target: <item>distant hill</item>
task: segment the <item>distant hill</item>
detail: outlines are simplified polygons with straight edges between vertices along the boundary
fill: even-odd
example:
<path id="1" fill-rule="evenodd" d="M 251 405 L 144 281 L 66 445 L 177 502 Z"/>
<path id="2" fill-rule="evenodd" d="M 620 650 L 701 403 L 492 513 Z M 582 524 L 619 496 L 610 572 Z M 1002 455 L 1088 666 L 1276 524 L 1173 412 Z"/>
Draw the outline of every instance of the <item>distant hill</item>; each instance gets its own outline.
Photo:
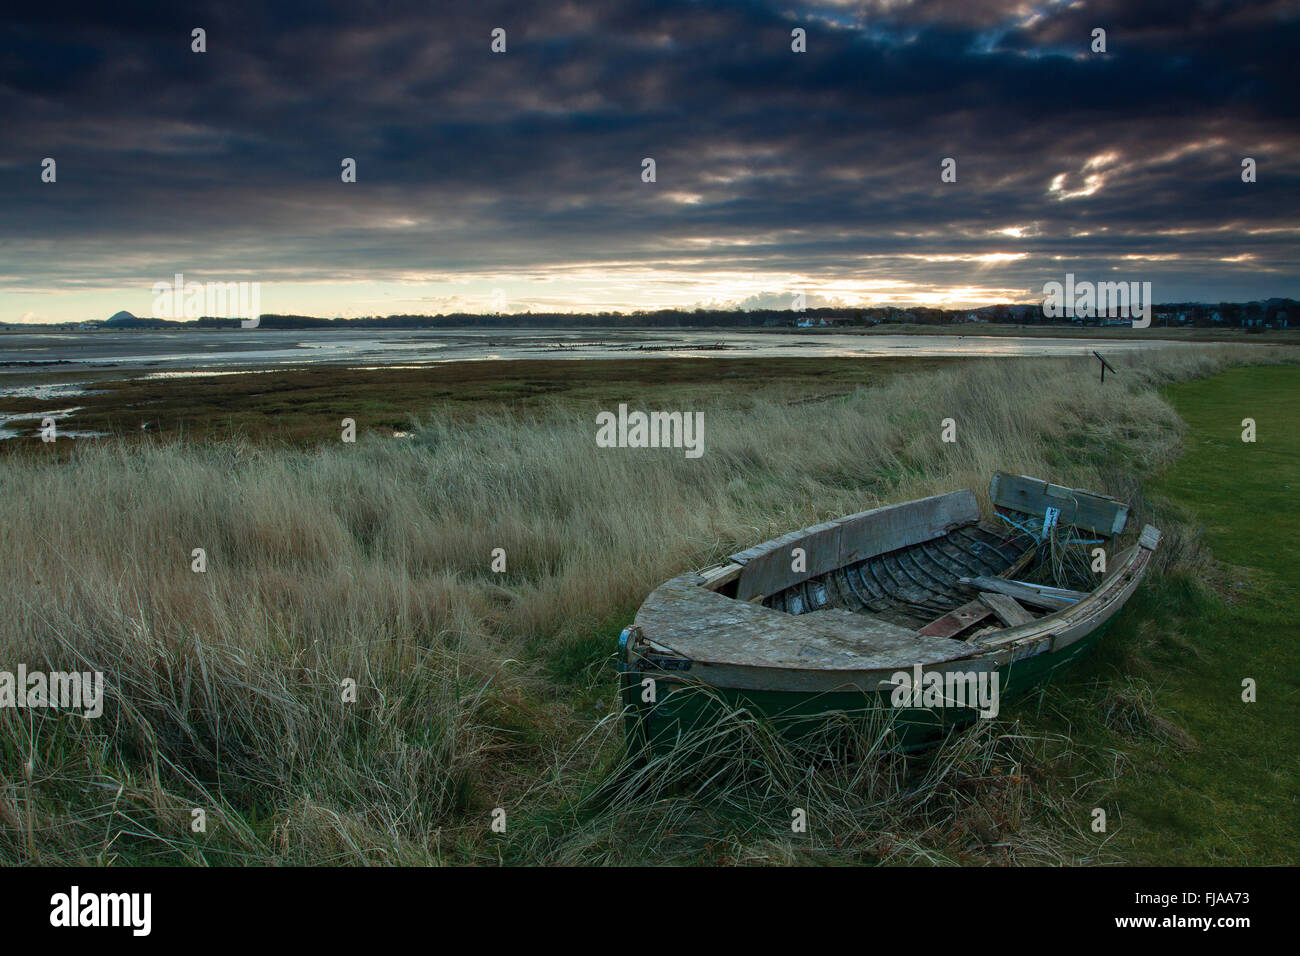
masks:
<path id="1" fill-rule="evenodd" d="M 146 328 L 170 326 L 184 324 L 172 321 L 153 318 L 143 318 L 137 317 L 128 311 L 123 310 L 116 313 L 101 324 L 105 327 L 118 328 Z"/>

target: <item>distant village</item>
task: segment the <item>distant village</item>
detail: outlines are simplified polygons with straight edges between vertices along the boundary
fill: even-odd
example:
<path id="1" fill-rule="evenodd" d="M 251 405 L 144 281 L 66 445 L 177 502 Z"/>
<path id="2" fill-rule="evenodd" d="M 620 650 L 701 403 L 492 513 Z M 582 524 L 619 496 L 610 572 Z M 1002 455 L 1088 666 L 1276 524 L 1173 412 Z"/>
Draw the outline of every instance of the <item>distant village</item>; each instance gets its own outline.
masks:
<path id="1" fill-rule="evenodd" d="M 561 328 L 626 329 L 668 327 L 733 328 L 804 328 L 829 329 L 889 325 L 962 325 L 987 323 L 1033 326 L 1131 326 L 1129 318 L 1047 319 L 1040 304 L 1001 304 L 973 309 L 946 309 L 923 307 L 811 307 L 801 311 L 786 309 L 746 310 L 639 310 L 631 312 L 569 313 L 507 312 L 479 314 L 467 313 L 330 318 L 298 315 L 262 314 L 257 329 L 388 328 L 421 329 L 492 328 Z M 1154 306 L 1151 326 L 1264 331 L 1290 328 L 1290 323 L 1300 317 L 1300 302 L 1285 297 L 1244 303 L 1179 303 Z M 186 321 L 138 317 L 121 311 L 106 320 L 38 325 L 42 329 L 78 330 L 164 328 L 204 330 L 238 328 L 240 319 L 207 317 Z M 0 329 L 33 328 L 32 324 L 0 323 Z"/>
<path id="2" fill-rule="evenodd" d="M 842 324 L 871 325 L 894 323 L 919 325 L 985 323 L 1025 325 L 1096 326 L 1132 326 L 1131 318 L 1101 316 L 1096 318 L 1052 319 L 1044 317 L 1042 305 L 998 305 L 969 310 L 960 310 L 883 308 L 856 310 L 854 315 L 844 316 L 840 310 L 829 310 L 834 314 L 820 315 L 824 310 L 812 310 L 789 323 L 799 327 L 832 326 Z M 1154 306 L 1151 325 L 1161 327 L 1288 329 L 1291 317 L 1300 316 L 1300 303 L 1290 299 L 1275 298 L 1260 302 L 1206 304 L 1189 302 Z"/>

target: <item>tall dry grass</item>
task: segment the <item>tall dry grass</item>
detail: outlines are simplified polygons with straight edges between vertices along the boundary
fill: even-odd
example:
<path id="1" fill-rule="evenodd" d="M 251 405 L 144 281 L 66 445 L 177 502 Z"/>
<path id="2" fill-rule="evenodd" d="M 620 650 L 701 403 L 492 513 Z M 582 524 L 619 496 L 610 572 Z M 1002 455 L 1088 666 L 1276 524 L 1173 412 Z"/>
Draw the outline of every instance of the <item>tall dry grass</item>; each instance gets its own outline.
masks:
<path id="1" fill-rule="evenodd" d="M 297 451 L 239 441 L 87 444 L 67 462 L 11 457 L 0 471 L 0 667 L 105 672 L 109 701 L 99 721 L 48 711 L 0 710 L 0 862 L 401 862 L 494 861 L 623 862 L 715 852 L 729 862 L 831 857 L 832 842 L 808 856 L 755 821 L 775 793 L 784 807 L 803 790 L 847 827 L 847 807 L 876 826 L 847 845 L 884 860 L 953 858 L 945 828 L 973 804 L 954 776 L 981 775 L 996 755 L 1019 762 L 1027 745 L 1014 727 L 957 741 L 936 780 L 904 782 L 877 747 L 850 761 L 790 751 L 746 723 L 728 746 L 760 747 L 742 779 L 715 780 L 702 803 L 691 765 L 678 760 L 632 786 L 621 758 L 608 655 L 619 626 L 659 581 L 790 529 L 893 501 L 970 486 L 984 495 L 991 472 L 1003 468 L 1132 497 L 1140 475 L 1177 454 L 1180 423 L 1154 387 L 1245 361 L 1277 361 L 1280 351 L 1218 348 L 1132 355 L 1100 386 L 1091 360 L 997 360 L 908 377 L 826 402 L 784 405 L 723 394 L 703 409 L 705 453 L 596 448 L 594 414 L 558 407 L 526 419 L 490 413 L 467 425 L 425 421 L 410 440 L 367 439 Z M 737 821 L 729 848 L 681 837 L 711 814 Z M 1063 841 L 1021 839 L 1018 860 L 1078 859 Z M 1033 829 L 1056 797 L 1019 794 L 1016 829 Z M 489 832 L 489 811 L 500 806 L 515 821 L 512 841 Z M 940 442 L 942 419 L 956 419 L 957 443 Z M 208 812 L 207 833 L 191 831 L 193 808 Z M 207 573 L 191 571 L 192 549 L 206 549 Z M 507 573 L 489 570 L 495 548 L 506 550 Z M 346 679 L 360 688 L 356 704 L 341 700 Z"/>

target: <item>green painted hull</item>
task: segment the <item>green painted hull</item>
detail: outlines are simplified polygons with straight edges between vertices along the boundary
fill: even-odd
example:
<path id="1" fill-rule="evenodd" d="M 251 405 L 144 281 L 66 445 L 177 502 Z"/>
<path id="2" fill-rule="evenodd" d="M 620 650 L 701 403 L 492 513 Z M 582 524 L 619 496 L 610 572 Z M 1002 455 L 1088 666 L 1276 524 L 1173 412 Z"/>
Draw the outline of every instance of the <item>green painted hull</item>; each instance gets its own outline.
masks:
<path id="1" fill-rule="evenodd" d="M 728 714 L 742 710 L 762 718 L 785 737 L 796 740 L 825 732 L 829 724 L 842 717 L 889 719 L 900 748 L 910 750 L 930 746 L 949 731 L 979 718 L 975 709 L 948 707 L 892 707 L 889 691 L 872 694 L 854 692 L 810 694 L 794 692 L 708 688 L 675 679 L 671 672 L 638 668 L 634 665 L 620 664 L 628 747 L 657 752 L 675 746 L 681 738 L 701 729 L 715 726 Z M 1106 624 L 1061 651 L 1039 654 L 999 668 L 999 707 L 1017 699 L 1086 652 L 1100 640 Z M 655 678 L 656 702 L 642 703 L 642 679 Z"/>

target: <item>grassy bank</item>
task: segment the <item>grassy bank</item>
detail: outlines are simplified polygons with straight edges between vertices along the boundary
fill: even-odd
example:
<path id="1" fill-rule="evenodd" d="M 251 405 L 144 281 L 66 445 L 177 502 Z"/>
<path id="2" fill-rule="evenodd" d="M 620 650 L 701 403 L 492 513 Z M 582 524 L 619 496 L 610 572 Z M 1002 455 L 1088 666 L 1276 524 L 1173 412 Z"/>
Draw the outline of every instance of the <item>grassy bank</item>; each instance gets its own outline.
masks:
<path id="1" fill-rule="evenodd" d="M 9 518 L 0 529 L 0 660 L 53 670 L 104 670 L 110 693 L 104 716 L 96 721 L 47 711 L 0 710 L 0 862 L 719 862 L 876 861 L 1071 862 L 1120 858 L 1087 832 L 1086 808 L 1115 785 L 1121 765 L 1050 724 L 1067 701 L 1054 688 L 1030 711 L 953 738 L 940 753 L 906 761 L 881 749 L 867 726 L 851 754 L 791 750 L 742 717 L 692 761 L 678 759 L 639 771 L 623 766 L 611 660 L 614 637 L 649 589 L 665 578 L 795 527 L 884 503 L 968 486 L 983 491 L 994 469 L 1023 471 L 1136 499 L 1135 527 L 1150 518 L 1137 481 L 1176 459 L 1182 426 L 1158 388 L 1220 370 L 1227 361 L 1278 360 L 1279 350 L 1233 354 L 1135 355 L 1100 385 L 1091 360 L 988 360 L 865 382 L 828 401 L 792 403 L 788 394 L 646 385 L 631 396 L 654 407 L 704 412 L 706 454 L 694 461 L 677 451 L 597 449 L 594 418 L 613 393 L 425 420 L 409 441 L 364 434 L 355 446 L 331 440 L 304 447 L 241 440 L 141 439 L 84 445 L 71 454 L 10 456 L 0 470 L 0 494 Z M 1173 520 L 1160 556 L 1164 574 L 1180 574 L 1202 559 L 1193 522 Z M 1160 724 L 1136 728 L 1134 748 L 1160 745 Z M 809 809 L 809 834 L 790 834 L 790 807 Z M 941 420 L 956 418 L 958 443 L 940 442 Z M 206 549 L 207 572 L 191 571 L 192 549 Z M 507 811 L 506 833 L 489 829 L 494 808 Z M 207 832 L 192 832 L 193 810 L 207 812 Z M 495 548 L 505 549 L 507 571 L 490 570 Z M 345 682 L 356 681 L 357 702 L 343 702 Z"/>
<path id="2" fill-rule="evenodd" d="M 1099 752 L 1113 752 L 1126 769 L 1098 801 L 1114 819 L 1115 847 L 1130 861 L 1162 865 L 1295 865 L 1300 841 L 1300 727 L 1294 717 L 1300 705 L 1300 629 L 1294 620 L 1300 557 L 1296 544 L 1295 501 L 1300 485 L 1300 438 L 1292 424 L 1300 389 L 1300 368 L 1237 368 L 1216 376 L 1168 387 L 1164 392 L 1188 427 L 1183 456 L 1147 488 L 1148 498 L 1169 523 L 1191 531 L 1184 558 L 1140 594 L 1101 655 L 1074 677 L 1079 694 L 1066 710 L 1073 739 Z M 1244 703 L 1242 683 L 1248 677 L 1258 685 L 1257 702 Z M 1243 442 L 1242 420 L 1257 422 L 1256 442 Z"/>

